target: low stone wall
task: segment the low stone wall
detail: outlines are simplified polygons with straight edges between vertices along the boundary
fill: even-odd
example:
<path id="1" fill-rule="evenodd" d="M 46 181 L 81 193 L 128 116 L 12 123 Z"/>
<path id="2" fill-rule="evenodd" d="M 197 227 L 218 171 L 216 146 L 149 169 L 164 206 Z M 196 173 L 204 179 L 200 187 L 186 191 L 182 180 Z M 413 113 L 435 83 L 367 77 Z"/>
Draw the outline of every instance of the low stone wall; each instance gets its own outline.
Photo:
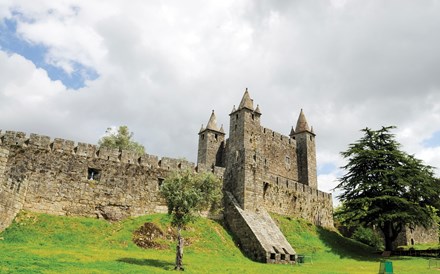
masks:
<path id="1" fill-rule="evenodd" d="M 433 227 L 429 228 L 425 228 L 422 226 L 418 226 L 412 229 L 408 227 L 404 227 L 393 244 L 395 248 L 399 246 L 410 246 L 416 244 L 439 243 L 439 239 L 438 226 L 434 225 Z"/>

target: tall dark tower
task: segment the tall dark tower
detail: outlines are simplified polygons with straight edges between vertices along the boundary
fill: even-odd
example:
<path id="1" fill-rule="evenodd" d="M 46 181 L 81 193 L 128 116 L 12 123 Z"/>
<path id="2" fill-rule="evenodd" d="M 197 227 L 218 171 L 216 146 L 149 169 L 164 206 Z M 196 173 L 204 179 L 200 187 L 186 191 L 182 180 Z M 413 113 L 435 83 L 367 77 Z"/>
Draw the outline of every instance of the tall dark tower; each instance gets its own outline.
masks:
<path id="1" fill-rule="evenodd" d="M 261 202 L 263 189 L 261 185 L 261 176 L 262 168 L 258 168 L 261 164 L 261 155 L 259 146 L 261 131 L 260 119 L 261 113 L 258 106 L 254 109 L 253 102 L 246 88 L 246 90 L 237 110 L 235 105 L 230 115 L 230 126 L 227 155 L 225 177 L 225 189 L 233 194 L 242 209 L 249 210 L 256 210 L 261 206 Z"/>
<path id="2" fill-rule="evenodd" d="M 297 146 L 298 175 L 299 184 L 301 183 L 317 189 L 317 173 L 315 135 L 312 127 L 310 130 L 302 108 L 300 113 L 295 130 L 292 129 L 290 136 L 296 140 Z"/>
<path id="3" fill-rule="evenodd" d="M 220 166 L 224 166 L 223 161 L 223 157 L 225 134 L 222 125 L 220 130 L 217 125 L 216 118 L 215 114 L 213 110 L 207 125 L 206 128 L 203 128 L 203 124 L 199 133 L 198 154 L 197 162 L 206 165 L 207 167 Z"/>

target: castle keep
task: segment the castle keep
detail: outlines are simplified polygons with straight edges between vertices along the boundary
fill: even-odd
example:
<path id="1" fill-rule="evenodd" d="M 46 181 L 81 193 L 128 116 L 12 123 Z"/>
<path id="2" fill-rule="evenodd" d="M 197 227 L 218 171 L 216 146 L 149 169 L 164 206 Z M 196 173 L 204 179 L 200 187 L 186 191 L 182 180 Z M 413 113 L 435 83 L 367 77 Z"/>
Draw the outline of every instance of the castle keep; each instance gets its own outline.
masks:
<path id="1" fill-rule="evenodd" d="M 331 194 L 317 190 L 315 134 L 308 124 L 302 109 L 295 126 L 287 137 L 260 125 L 260 119 L 262 114 L 258 105 L 254 106 L 247 89 L 239 105 L 231 110 L 229 135 L 227 139 L 224 129 L 217 126 L 215 112 L 211 114 L 208 124 L 200 130 L 196 164 L 183 160 L 147 155 L 136 155 L 131 152 L 100 148 L 93 145 L 61 139 L 52 140 L 46 136 L 10 131 L 0 132 L 0 232 L 9 225 L 20 209 L 59 215 L 76 215 L 117 220 L 130 216 L 136 216 L 157 212 L 166 212 L 166 204 L 158 191 L 161 183 L 171 171 L 188 168 L 198 171 L 211 171 L 224 180 L 225 205 L 224 218 L 240 247 L 251 258 L 258 261 L 272 263 L 293 263 L 297 255 L 268 213 L 273 213 L 305 219 L 317 225 L 328 227 L 333 227 Z"/>

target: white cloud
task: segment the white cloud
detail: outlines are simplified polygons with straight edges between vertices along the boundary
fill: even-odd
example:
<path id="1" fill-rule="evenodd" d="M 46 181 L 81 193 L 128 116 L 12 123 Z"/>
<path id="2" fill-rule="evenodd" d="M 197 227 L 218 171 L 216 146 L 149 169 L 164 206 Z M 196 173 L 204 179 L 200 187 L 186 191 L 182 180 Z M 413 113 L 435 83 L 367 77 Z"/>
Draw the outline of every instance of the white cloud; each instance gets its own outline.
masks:
<path id="1" fill-rule="evenodd" d="M 69 91 L 59 82 L 50 80 L 44 72 L 19 56 L 1 53 L 0 98 L 0 128 L 40 133 L 95 143 L 108 126 L 125 124 L 135 132 L 135 138 L 145 145 L 148 153 L 178 157 L 183 156 L 194 161 L 196 156 L 197 134 L 201 123 L 207 123 L 211 109 L 215 109 L 219 123 L 228 128 L 228 116 L 233 104 L 238 105 L 245 87 L 249 88 L 251 95 L 261 108 L 263 125 L 287 135 L 302 107 L 317 135 L 318 163 L 342 167 L 343 161 L 338 153 L 360 137 L 362 128 L 397 125 L 396 134 L 406 150 L 433 165 L 439 166 L 438 147 L 424 148 L 420 142 L 440 130 L 440 77 L 440 37 L 434 34 L 440 32 L 440 2 L 390 1 L 293 1 L 221 1 L 217 2 L 197 1 L 174 2 L 118 1 L 4 1 L 0 2 L 0 18 L 16 18 L 18 35 L 28 42 L 45 46 L 48 50 L 46 61 L 72 73 L 74 62 L 96 70 L 100 77 L 78 91 Z M 338 176 L 336 171 L 320 175 L 321 189 L 330 189 L 335 185 L 332 178 Z"/>

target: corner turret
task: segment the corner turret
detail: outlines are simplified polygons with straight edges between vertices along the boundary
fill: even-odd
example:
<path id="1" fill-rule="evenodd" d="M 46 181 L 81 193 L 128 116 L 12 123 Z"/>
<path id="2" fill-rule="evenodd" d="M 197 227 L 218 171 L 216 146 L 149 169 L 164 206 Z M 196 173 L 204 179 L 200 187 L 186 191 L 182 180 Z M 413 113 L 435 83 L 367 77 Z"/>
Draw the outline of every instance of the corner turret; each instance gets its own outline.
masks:
<path id="1" fill-rule="evenodd" d="M 317 175 L 316 154 L 315 135 L 312 128 L 310 128 L 308 124 L 304 113 L 302 108 L 297 121 L 295 130 L 291 129 L 290 137 L 296 140 L 297 146 L 298 177 L 298 181 L 301 183 L 317 189 Z"/>
<path id="2" fill-rule="evenodd" d="M 208 122 L 206 128 L 202 127 L 199 132 L 198 157 L 197 162 L 205 165 L 208 167 L 220 166 L 224 166 L 223 161 L 223 155 L 225 135 L 223 128 L 223 126 L 219 129 L 218 127 L 214 110 L 213 109 Z"/>

